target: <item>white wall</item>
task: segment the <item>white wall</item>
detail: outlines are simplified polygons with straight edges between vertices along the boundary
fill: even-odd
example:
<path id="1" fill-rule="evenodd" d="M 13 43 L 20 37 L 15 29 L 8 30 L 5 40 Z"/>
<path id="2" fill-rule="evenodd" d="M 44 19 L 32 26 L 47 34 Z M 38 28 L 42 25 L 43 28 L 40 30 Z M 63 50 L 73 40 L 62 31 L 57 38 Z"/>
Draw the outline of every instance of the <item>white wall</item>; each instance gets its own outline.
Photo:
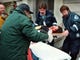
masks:
<path id="1" fill-rule="evenodd" d="M 64 4 L 68 6 L 69 6 L 70 10 L 79 14 L 80 16 L 80 3 L 75 3 L 71 4 Z"/>
<path id="2" fill-rule="evenodd" d="M 54 15 L 56 18 L 59 25 L 61 25 L 62 21 L 62 17 L 60 11 L 59 11 L 61 6 L 63 5 L 63 0 L 54 0 Z"/>

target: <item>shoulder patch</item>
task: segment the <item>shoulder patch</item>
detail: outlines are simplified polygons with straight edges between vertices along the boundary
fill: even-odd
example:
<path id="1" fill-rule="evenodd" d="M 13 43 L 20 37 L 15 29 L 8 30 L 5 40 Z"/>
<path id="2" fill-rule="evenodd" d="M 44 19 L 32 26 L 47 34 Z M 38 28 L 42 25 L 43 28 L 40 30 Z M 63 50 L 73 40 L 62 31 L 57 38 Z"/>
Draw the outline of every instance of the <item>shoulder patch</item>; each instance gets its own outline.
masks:
<path id="1" fill-rule="evenodd" d="M 79 18 L 79 16 L 75 15 L 74 18 L 76 20 L 80 19 Z"/>

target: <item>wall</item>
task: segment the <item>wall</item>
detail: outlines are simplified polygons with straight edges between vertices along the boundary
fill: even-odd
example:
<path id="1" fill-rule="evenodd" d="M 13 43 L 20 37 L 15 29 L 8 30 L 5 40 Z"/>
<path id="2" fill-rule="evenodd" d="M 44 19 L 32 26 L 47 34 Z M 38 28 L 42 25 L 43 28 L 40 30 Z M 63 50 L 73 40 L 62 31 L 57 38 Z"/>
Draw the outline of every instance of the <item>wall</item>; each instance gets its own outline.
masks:
<path id="1" fill-rule="evenodd" d="M 54 15 L 56 18 L 59 25 L 61 25 L 62 21 L 62 19 L 61 16 L 62 18 L 60 11 L 59 10 L 61 6 L 62 4 L 63 6 L 63 0 L 54 0 Z"/>
<path id="2" fill-rule="evenodd" d="M 64 4 L 68 6 L 69 6 L 70 10 L 79 14 L 80 16 L 80 10 L 79 6 L 80 8 L 80 3 L 74 3 L 72 4 Z"/>

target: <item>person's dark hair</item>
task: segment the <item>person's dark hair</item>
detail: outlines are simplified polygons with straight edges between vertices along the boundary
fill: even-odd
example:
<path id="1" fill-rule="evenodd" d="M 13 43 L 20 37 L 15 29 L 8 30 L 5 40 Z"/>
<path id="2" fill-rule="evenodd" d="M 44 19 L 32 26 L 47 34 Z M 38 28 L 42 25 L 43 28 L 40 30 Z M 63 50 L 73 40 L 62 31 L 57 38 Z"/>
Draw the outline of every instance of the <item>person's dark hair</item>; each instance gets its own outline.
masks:
<path id="1" fill-rule="evenodd" d="M 60 9 L 60 12 L 63 12 L 65 10 L 70 11 L 69 7 L 65 5 L 62 5 Z"/>
<path id="2" fill-rule="evenodd" d="M 47 3 L 45 2 L 41 2 L 39 5 L 39 9 L 41 9 L 42 8 L 47 9 Z"/>

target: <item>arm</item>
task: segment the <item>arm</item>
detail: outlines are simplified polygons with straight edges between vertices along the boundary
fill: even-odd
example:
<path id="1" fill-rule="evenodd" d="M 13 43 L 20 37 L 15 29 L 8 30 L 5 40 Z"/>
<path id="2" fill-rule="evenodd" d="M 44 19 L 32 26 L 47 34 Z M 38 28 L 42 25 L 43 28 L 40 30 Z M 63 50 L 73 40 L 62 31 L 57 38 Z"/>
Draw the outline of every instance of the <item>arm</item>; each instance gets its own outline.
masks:
<path id="1" fill-rule="evenodd" d="M 39 12 L 36 16 L 36 21 L 35 22 L 38 26 L 39 23 L 39 19 L 40 21 L 39 16 Z"/>
<path id="2" fill-rule="evenodd" d="M 26 36 L 31 39 L 31 40 L 35 42 L 42 41 L 48 39 L 48 34 L 46 34 L 39 32 L 35 29 L 34 28 L 33 26 L 32 28 L 32 22 L 31 24 L 30 20 L 25 20 L 22 25 L 23 25 L 22 33 L 26 35 L 24 36 Z"/>
<path id="3" fill-rule="evenodd" d="M 52 13 L 51 15 L 51 19 L 53 23 L 53 25 L 57 25 L 57 23 L 56 19 Z"/>
<path id="4" fill-rule="evenodd" d="M 57 22 L 55 17 L 52 17 L 52 20 L 54 20 L 53 25 L 57 25 Z"/>
<path id="5" fill-rule="evenodd" d="M 73 32 L 78 32 L 76 31 L 80 30 L 80 17 L 78 15 L 74 15 L 73 18 L 73 25 L 70 27 Z"/>

